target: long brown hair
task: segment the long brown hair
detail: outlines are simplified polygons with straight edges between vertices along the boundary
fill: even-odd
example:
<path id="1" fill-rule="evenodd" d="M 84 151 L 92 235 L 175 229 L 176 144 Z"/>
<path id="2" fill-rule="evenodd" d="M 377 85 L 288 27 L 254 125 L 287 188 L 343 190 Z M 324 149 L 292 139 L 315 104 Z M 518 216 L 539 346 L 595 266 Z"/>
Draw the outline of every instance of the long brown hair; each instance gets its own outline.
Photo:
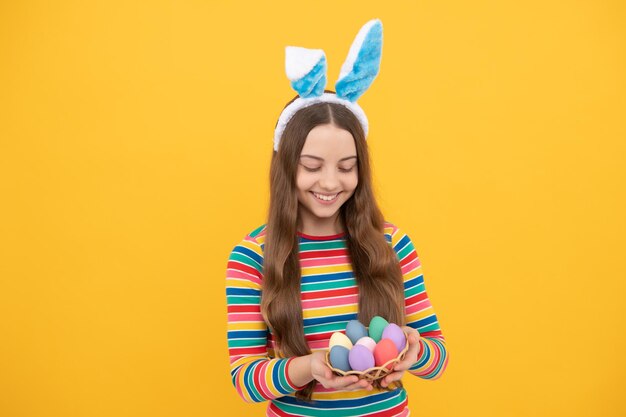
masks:
<path id="1" fill-rule="evenodd" d="M 366 326 L 374 315 L 379 315 L 391 322 L 401 325 L 405 324 L 403 279 L 398 260 L 391 246 L 384 237 L 384 218 L 375 200 L 372 185 L 369 154 L 362 126 L 352 112 L 342 105 L 333 103 L 316 103 L 297 112 L 288 123 L 281 138 L 279 149 L 273 153 L 270 171 L 270 201 L 265 240 L 261 310 L 265 320 L 272 331 L 277 347 L 284 356 L 302 356 L 311 353 L 304 334 L 301 300 L 301 272 L 299 260 L 299 242 L 297 233 L 298 209 L 296 178 L 300 155 L 308 134 L 317 125 L 332 124 L 351 133 L 354 138 L 357 152 L 358 183 L 353 195 L 340 207 L 340 215 L 346 230 L 346 245 L 359 291 L 358 318 Z M 302 390 L 295 393 L 298 398 L 310 400 L 316 381 L 312 381 Z"/>

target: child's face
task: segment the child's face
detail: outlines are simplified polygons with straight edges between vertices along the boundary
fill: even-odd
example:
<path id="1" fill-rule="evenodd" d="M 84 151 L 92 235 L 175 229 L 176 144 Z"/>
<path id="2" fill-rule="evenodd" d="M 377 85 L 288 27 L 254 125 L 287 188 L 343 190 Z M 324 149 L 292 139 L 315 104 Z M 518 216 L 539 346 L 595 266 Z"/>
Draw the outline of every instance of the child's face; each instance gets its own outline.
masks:
<path id="1" fill-rule="evenodd" d="M 297 173 L 297 180 L 298 200 L 300 204 L 300 213 L 305 224 L 318 224 L 325 219 L 334 221 L 340 208 L 352 195 L 358 183 L 357 153 L 353 136 L 347 131 L 330 124 L 316 126 L 309 132 L 301 153 Z"/>

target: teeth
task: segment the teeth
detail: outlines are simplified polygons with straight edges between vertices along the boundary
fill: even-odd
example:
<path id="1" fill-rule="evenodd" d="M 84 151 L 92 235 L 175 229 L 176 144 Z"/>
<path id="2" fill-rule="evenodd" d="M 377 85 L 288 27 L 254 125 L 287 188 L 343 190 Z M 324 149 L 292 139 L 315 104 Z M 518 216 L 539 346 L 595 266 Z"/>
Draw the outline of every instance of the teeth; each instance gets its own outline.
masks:
<path id="1" fill-rule="evenodd" d="M 337 194 L 330 196 L 325 196 L 320 194 L 314 193 L 313 193 L 316 198 L 326 201 L 331 201 L 335 199 L 337 195 Z"/>

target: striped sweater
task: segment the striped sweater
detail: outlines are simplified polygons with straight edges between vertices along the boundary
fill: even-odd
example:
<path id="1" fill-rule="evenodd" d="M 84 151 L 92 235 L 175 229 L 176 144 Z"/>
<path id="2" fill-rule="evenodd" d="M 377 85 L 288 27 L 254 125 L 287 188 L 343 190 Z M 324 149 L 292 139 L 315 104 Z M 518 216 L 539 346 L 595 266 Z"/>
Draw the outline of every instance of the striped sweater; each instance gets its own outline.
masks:
<path id="1" fill-rule="evenodd" d="M 288 377 L 288 369 L 291 358 L 282 357 L 275 349 L 274 340 L 260 312 L 260 305 L 265 224 L 251 232 L 232 251 L 227 264 L 226 290 L 228 317 L 228 343 L 232 383 L 241 397 L 248 402 L 268 401 L 267 416 L 405 416 L 409 415 L 407 392 L 402 388 L 391 391 L 342 391 L 325 388 L 318 382 L 312 397 L 313 403 L 307 403 L 294 398 L 297 388 Z M 357 318 L 358 306 L 358 291 L 346 247 L 345 234 L 326 236 L 309 236 L 298 232 L 301 270 L 301 298 L 305 336 L 311 351 L 327 350 L 330 337 L 334 331 L 344 331 L 348 321 Z M 404 278 L 406 323 L 419 331 L 421 347 L 417 362 L 408 372 L 423 379 L 436 379 L 444 372 L 448 361 L 445 341 L 434 311 L 426 292 L 420 261 L 410 238 L 392 223 L 385 223 L 385 237 L 397 254 Z"/>

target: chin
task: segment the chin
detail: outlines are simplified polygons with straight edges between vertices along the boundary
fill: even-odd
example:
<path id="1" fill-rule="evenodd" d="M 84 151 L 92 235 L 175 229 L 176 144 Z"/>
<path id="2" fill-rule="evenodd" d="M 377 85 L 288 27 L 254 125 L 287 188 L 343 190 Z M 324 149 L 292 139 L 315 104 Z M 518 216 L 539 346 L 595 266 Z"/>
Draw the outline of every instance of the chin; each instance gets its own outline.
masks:
<path id="1" fill-rule="evenodd" d="M 320 219 L 324 219 L 331 218 L 338 214 L 340 210 L 341 206 L 331 208 L 317 207 L 309 205 L 305 209 L 314 216 Z"/>
<path id="2" fill-rule="evenodd" d="M 324 211 L 326 212 L 319 212 L 313 211 L 313 213 L 316 217 L 321 218 L 331 218 L 335 216 L 338 212 L 338 210 L 336 210 L 332 212 Z"/>

